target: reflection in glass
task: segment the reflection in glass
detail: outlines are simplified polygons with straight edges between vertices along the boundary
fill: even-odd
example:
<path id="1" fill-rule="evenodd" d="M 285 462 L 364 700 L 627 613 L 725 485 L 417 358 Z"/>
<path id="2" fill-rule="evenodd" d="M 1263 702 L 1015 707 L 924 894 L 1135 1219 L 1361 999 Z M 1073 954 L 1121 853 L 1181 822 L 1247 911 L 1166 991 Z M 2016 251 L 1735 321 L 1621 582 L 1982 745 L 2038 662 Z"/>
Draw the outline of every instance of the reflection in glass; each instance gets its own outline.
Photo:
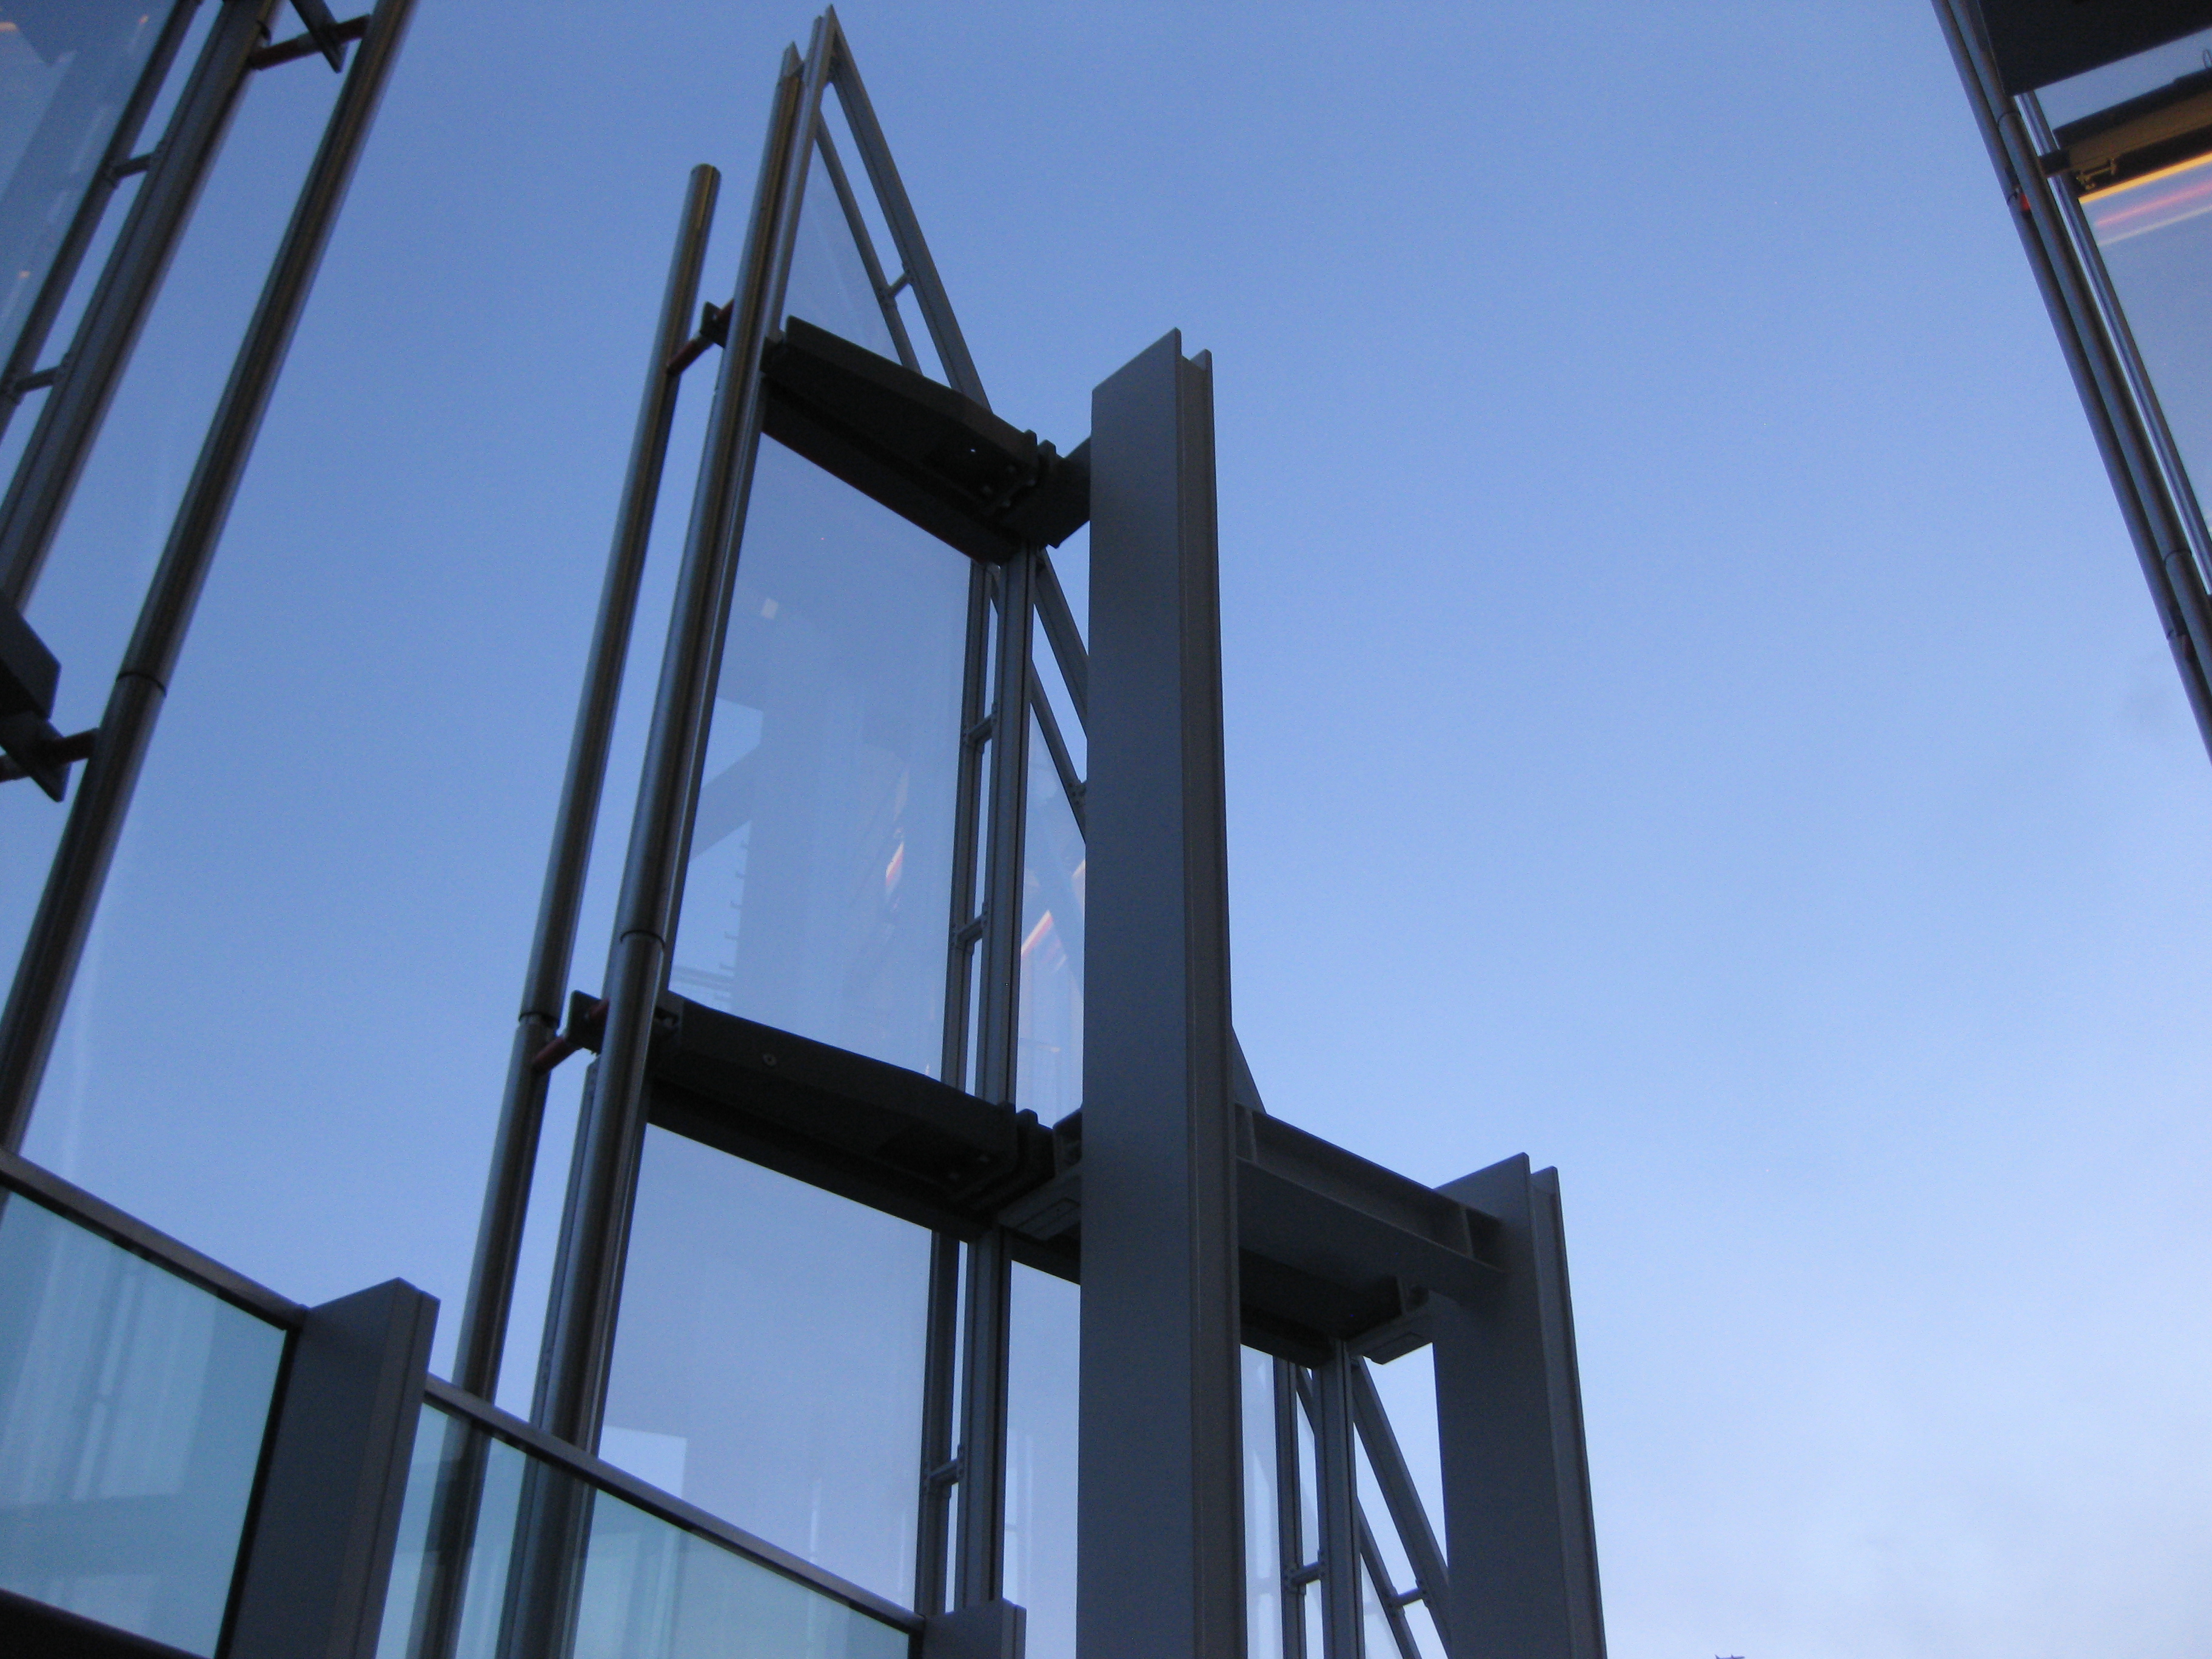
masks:
<path id="1" fill-rule="evenodd" d="M 744 1529 L 891 1599 L 908 1601 L 913 1567 L 914 1483 L 920 1437 L 929 1237 L 924 1230 L 656 1127 L 647 1132 L 624 1283 L 601 1453 L 610 1460 Z"/>
<path id="2" fill-rule="evenodd" d="M 707 750 L 670 987 L 700 1002 L 933 1076 L 939 1066 L 969 567 L 966 559 L 769 439 L 762 442 Z"/>
<path id="3" fill-rule="evenodd" d="M 2185 465 L 2201 499 L 2212 478 L 2212 311 L 2203 302 L 2208 282 L 2212 280 L 2212 155 L 2205 155 L 2083 198 L 2083 208 Z"/>
<path id="4" fill-rule="evenodd" d="M 1007 1401 L 1007 1471 L 1005 1595 L 1028 1610 L 1027 1659 L 1073 1659 L 1075 1650 L 1075 1568 L 1079 1294 L 1077 1285 L 1018 1264 L 1012 1270 Z"/>
<path id="5" fill-rule="evenodd" d="M 557 1499 L 589 1504 L 588 1528 L 571 1659 L 906 1659 L 910 1642 L 903 1632 L 683 1528 L 539 1464 L 540 1489 Z M 379 1659 L 432 1659 L 417 1617 L 431 1559 L 432 1511 L 441 1492 L 452 1492 L 465 1453 L 483 1458 L 483 1474 L 451 1659 L 493 1659 L 497 1653 L 527 1455 L 429 1407 L 418 1433 L 378 1651 Z"/>
<path id="6" fill-rule="evenodd" d="M 169 8 L 155 0 L 0 0 L 0 358 L 5 357 L 99 162 Z"/>
<path id="7" fill-rule="evenodd" d="M 1026 805 L 1023 933 L 1019 951 L 1019 1012 L 1016 1102 L 1047 1123 L 1057 1122 L 1081 1104 L 1082 1066 L 1084 918 L 1086 862 L 1085 842 L 1042 735 L 1032 719 Z"/>
<path id="8" fill-rule="evenodd" d="M 818 150 L 811 157 L 786 292 L 785 313 L 812 323 L 885 358 L 896 361 L 898 354 L 845 213 Z"/>
<path id="9" fill-rule="evenodd" d="M 0 1587 L 201 1656 L 216 1650 L 284 1341 L 280 1330 L 27 1199 L 0 1194 Z"/>

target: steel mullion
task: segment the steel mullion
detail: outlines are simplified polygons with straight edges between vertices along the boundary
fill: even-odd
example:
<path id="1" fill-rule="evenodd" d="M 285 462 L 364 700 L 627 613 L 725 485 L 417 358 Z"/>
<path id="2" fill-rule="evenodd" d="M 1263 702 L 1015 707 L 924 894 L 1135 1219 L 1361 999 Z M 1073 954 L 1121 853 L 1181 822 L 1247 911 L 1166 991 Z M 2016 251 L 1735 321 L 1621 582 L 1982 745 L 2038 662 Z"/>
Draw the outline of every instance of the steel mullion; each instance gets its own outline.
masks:
<path id="1" fill-rule="evenodd" d="M 171 13 L 154 46 L 69 227 L 57 249 L 33 304 L 26 313 L 4 368 L 0 369 L 0 434 L 4 433 L 23 395 L 18 388 L 22 378 L 33 373 L 52 325 L 75 283 L 79 266 L 125 174 L 119 170 L 131 160 L 140 131 L 168 76 L 200 0 L 173 0 Z"/>
<path id="2" fill-rule="evenodd" d="M 1279 1607 L 1283 1659 L 1306 1659 L 1305 1583 L 1300 1576 L 1306 1566 L 1303 1539 L 1302 1486 L 1297 1427 L 1297 1369 L 1291 1361 L 1278 1358 L 1272 1360 L 1279 1583 Z"/>
<path id="3" fill-rule="evenodd" d="M 1354 1432 L 1350 1394 L 1343 1372 L 1349 1352 L 1341 1342 L 1332 1344 L 1331 1359 L 1313 1370 L 1310 1387 L 1301 1377 L 1297 1391 L 1313 1431 L 1316 1444 L 1318 1559 L 1323 1596 L 1323 1659 L 1364 1659 L 1364 1642 L 1358 1542 L 1358 1514 L 1352 1441 Z"/>

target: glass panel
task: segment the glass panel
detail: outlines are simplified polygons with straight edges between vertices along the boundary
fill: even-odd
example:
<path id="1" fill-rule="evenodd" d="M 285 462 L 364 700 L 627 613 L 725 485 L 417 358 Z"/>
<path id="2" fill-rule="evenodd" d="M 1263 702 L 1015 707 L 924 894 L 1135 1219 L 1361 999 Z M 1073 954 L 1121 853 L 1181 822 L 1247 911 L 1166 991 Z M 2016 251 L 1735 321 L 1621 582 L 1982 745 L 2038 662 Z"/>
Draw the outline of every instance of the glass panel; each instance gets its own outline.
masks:
<path id="1" fill-rule="evenodd" d="M 1277 1520 L 1273 1358 L 1246 1347 L 1241 1350 L 1241 1397 L 1248 1620 L 1247 1653 L 1255 1659 L 1281 1654 L 1280 1615 L 1281 1576 Z"/>
<path id="2" fill-rule="evenodd" d="M 703 1003 L 933 1076 L 939 1066 L 968 576 L 967 560 L 771 441 L 762 442 L 708 750 L 670 987 Z"/>
<path id="3" fill-rule="evenodd" d="M 2037 94 L 2048 120 L 2057 127 L 2161 88 L 2177 78 L 2212 67 L 2212 31 L 2209 29 L 2045 88 Z"/>
<path id="4" fill-rule="evenodd" d="M 1079 1291 L 1075 1285 L 1018 1264 L 1012 1272 L 1007 1404 L 1008 1455 L 1005 1564 L 1006 1595 L 1028 1610 L 1027 1659 L 1073 1659 L 1074 1651 Z"/>
<path id="5" fill-rule="evenodd" d="M 904 1632 L 731 1550 L 539 1462 L 533 1488 L 550 1498 L 589 1504 L 588 1528 L 571 1659 L 906 1659 L 910 1641 Z M 467 1535 L 467 1571 L 450 1659 L 494 1659 L 507 1600 L 507 1575 L 531 1456 L 433 1408 L 426 1408 L 412 1467 L 379 1648 L 379 1659 L 406 1659 L 434 1651 L 422 1613 L 435 1557 L 434 1539 Z M 482 1469 L 480 1492 L 465 1529 L 432 1513 L 447 1494 L 469 1492 L 475 1468 Z"/>
<path id="6" fill-rule="evenodd" d="M 904 1603 L 911 1584 L 929 1244 L 927 1231 L 663 1130 L 650 1129 L 642 1163 L 602 1447 L 608 1460 L 805 1559 Z"/>
<path id="7" fill-rule="evenodd" d="M 0 357 L 15 343 L 15 335 L 100 161 L 168 10 L 147 0 L 0 0 Z"/>
<path id="8" fill-rule="evenodd" d="M 828 171 L 817 149 L 811 158 L 786 294 L 786 314 L 809 321 L 886 358 L 897 361 L 897 351 Z"/>
<path id="9" fill-rule="evenodd" d="M 1032 718 L 1026 805 L 1023 933 L 1019 952 L 1019 1012 L 1016 1101 L 1047 1123 L 1056 1122 L 1080 1106 L 1082 1086 L 1084 906 L 1086 872 L 1085 843 L 1037 725 Z"/>
<path id="10" fill-rule="evenodd" d="M 2212 316 L 2203 304 L 2206 282 L 2212 275 L 2212 155 L 2085 197 L 2084 209 L 2181 456 L 2202 500 L 2212 481 Z"/>
<path id="11" fill-rule="evenodd" d="M 0 1194 L 0 1587 L 198 1655 L 212 1654 L 220 1632 L 283 1345 L 283 1332 L 23 1197 Z"/>

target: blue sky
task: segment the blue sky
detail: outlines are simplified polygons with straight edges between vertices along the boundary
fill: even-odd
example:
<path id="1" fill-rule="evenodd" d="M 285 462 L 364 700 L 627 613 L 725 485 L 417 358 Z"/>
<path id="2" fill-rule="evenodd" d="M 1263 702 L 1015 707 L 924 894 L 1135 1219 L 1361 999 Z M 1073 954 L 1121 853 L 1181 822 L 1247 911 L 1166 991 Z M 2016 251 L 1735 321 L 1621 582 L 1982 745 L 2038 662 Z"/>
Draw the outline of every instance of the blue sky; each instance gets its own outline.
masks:
<path id="1" fill-rule="evenodd" d="M 1085 430 L 1090 386 L 1171 325 L 1215 360 L 1237 1025 L 1272 1110 L 1436 1182 L 1522 1150 L 1563 1171 L 1611 1640 L 1621 1659 L 2186 1652 L 2212 1641 L 2206 994 L 2212 988 L 2212 775 L 1930 9 L 1917 0 L 1786 6 L 848 5 L 841 12 L 996 408 L 1066 448 Z M 186 649 L 29 1152 L 287 1293 L 313 1300 L 402 1273 L 458 1305 L 573 696 L 671 228 L 691 163 L 726 174 L 709 289 L 727 289 L 777 56 L 807 8 L 671 3 L 640 9 L 423 1 Z M 307 64 L 256 83 L 31 612 L 64 662 L 64 713 L 89 724 L 328 93 Z M 0 946 L 19 939 L 57 815 L 25 787 L 0 795 Z M 576 982 L 596 983 L 624 815 L 611 811 Z M 652 604 L 690 492 L 672 464 Z M 635 777 L 637 695 L 615 776 Z"/>

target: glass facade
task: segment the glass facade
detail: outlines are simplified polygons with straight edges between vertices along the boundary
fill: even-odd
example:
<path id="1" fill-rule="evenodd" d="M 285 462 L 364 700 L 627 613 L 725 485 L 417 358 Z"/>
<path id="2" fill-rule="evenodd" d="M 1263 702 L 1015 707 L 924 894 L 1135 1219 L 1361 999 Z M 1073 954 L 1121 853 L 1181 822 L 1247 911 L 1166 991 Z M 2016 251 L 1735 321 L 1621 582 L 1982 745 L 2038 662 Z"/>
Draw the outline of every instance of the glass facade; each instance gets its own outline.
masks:
<path id="1" fill-rule="evenodd" d="M 222 1632 L 284 1346 L 284 1332 L 30 1200 L 0 1191 L 0 1587 L 197 1655 L 213 1656 Z"/>

